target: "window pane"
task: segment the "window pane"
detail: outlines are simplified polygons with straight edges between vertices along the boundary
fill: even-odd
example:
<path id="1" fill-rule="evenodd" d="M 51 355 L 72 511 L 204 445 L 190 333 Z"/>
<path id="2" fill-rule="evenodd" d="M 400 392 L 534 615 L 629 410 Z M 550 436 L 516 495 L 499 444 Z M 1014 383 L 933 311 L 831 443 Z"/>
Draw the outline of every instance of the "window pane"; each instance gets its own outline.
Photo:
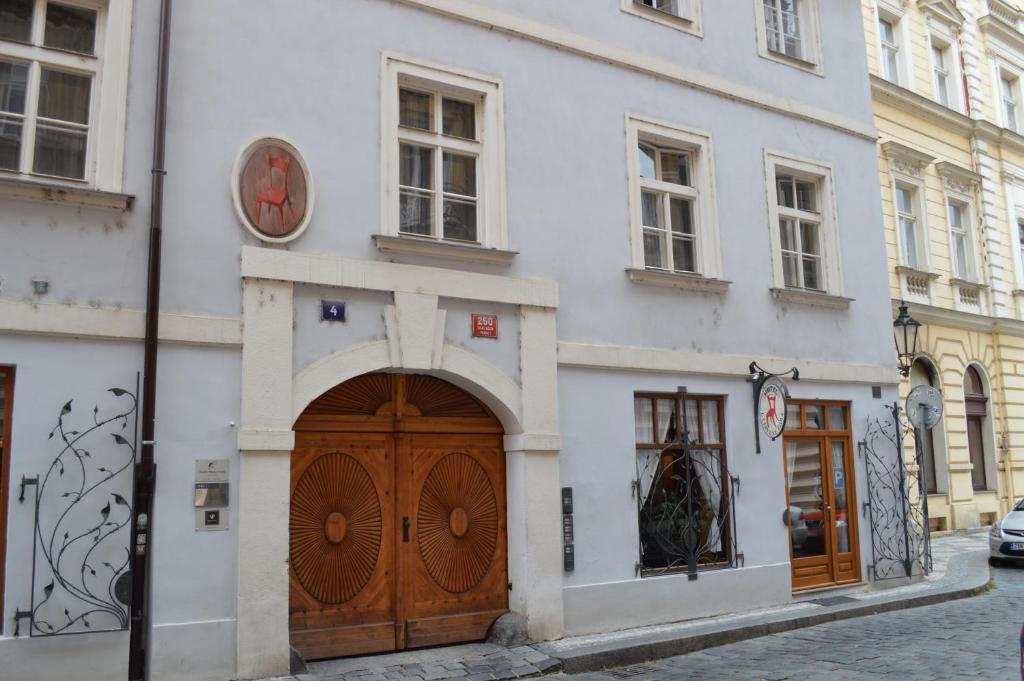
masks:
<path id="1" fill-rule="evenodd" d="M 801 418 L 801 408 L 799 404 L 787 403 L 787 419 L 785 429 L 788 430 L 798 430 L 802 429 Z"/>
<path id="2" fill-rule="evenodd" d="M 797 208 L 811 212 L 816 211 L 816 188 L 814 182 L 796 182 Z"/>
<path id="3" fill-rule="evenodd" d="M 642 144 L 638 146 L 638 152 L 640 177 L 650 179 L 656 179 L 656 164 L 654 155 L 655 151 L 651 148 Z"/>
<path id="4" fill-rule="evenodd" d="M 954 232 L 953 236 L 955 251 L 955 269 L 958 277 L 965 280 L 969 278 L 968 260 L 966 242 L 964 235 L 960 234 Z"/>
<path id="5" fill-rule="evenodd" d="M 477 206 L 475 201 L 462 201 L 445 198 L 444 203 L 444 238 L 448 239 L 475 242 L 477 238 Z"/>
<path id="6" fill-rule="evenodd" d="M 894 29 L 893 24 L 888 21 L 881 19 L 879 22 L 880 33 L 883 41 L 887 42 L 891 44 L 895 42 L 894 37 Z"/>
<path id="7" fill-rule="evenodd" d="M 83 179 L 85 175 L 86 142 L 87 136 L 85 130 L 71 129 L 39 124 L 36 129 L 33 172 L 49 175 L 79 179 Z"/>
<path id="8" fill-rule="evenodd" d="M 18 171 L 20 164 L 20 158 L 23 126 L 20 120 L 0 115 L 0 169 Z"/>
<path id="9" fill-rule="evenodd" d="M 645 229 L 643 235 L 645 266 L 659 268 L 665 268 L 664 256 L 665 250 L 663 246 L 665 232 L 657 232 Z"/>
<path id="10" fill-rule="evenodd" d="M 695 242 L 690 238 L 673 238 L 673 253 L 674 267 L 675 271 L 693 272 L 697 271 L 696 263 Z"/>
<path id="11" fill-rule="evenodd" d="M 831 442 L 832 481 L 833 485 L 835 506 L 833 516 L 835 525 L 837 542 L 836 553 L 846 553 L 850 551 L 849 530 L 849 505 L 847 497 L 846 474 L 845 467 L 844 446 L 842 442 Z"/>
<path id="12" fill-rule="evenodd" d="M 432 120 L 432 95 L 401 89 L 400 94 L 400 125 L 429 131 L 433 129 Z"/>
<path id="13" fill-rule="evenodd" d="M 780 233 L 781 249 L 788 251 L 797 251 L 796 228 L 797 224 L 795 220 L 784 218 L 780 218 Z"/>
<path id="14" fill-rule="evenodd" d="M 686 234 L 693 234 L 692 202 L 684 199 L 670 198 L 671 222 L 671 228 L 674 232 Z"/>
<path id="15" fill-rule="evenodd" d="M 975 490 L 983 490 L 987 488 L 987 479 L 985 466 L 984 442 L 982 424 L 983 426 L 983 418 L 975 416 L 968 416 L 967 421 L 969 455 L 970 461 L 973 466 L 971 473 L 972 485 Z"/>
<path id="16" fill-rule="evenodd" d="M 962 208 L 957 204 L 951 202 L 948 206 L 949 223 L 951 228 L 958 230 L 962 230 Z"/>
<path id="17" fill-rule="evenodd" d="M 476 139 L 475 122 L 475 105 L 470 102 L 466 102 L 444 98 L 442 102 L 442 131 L 445 135 L 469 139 Z"/>
<path id="18" fill-rule="evenodd" d="M 829 430 L 847 430 L 846 407 L 842 406 L 832 406 L 828 408 Z"/>
<path id="19" fill-rule="evenodd" d="M 23 114 L 25 109 L 25 96 L 28 71 L 28 65 L 5 62 L 0 62 L 0 111 L 19 114 Z"/>
<path id="20" fill-rule="evenodd" d="M 663 203 L 659 194 L 644 191 L 642 194 L 642 222 L 645 227 L 649 227 L 664 228 L 663 213 Z"/>
<path id="21" fill-rule="evenodd" d="M 777 176 L 777 199 L 780 206 L 795 208 L 796 206 L 793 183 L 793 178 L 789 176 Z"/>
<path id="22" fill-rule="evenodd" d="M 932 47 L 932 52 L 934 67 L 939 70 L 944 70 L 944 54 L 943 50 L 935 46 Z"/>
<path id="23" fill-rule="evenodd" d="M 702 423 L 704 434 L 704 444 L 721 444 L 721 438 L 718 403 L 714 401 L 701 401 Z"/>
<path id="24" fill-rule="evenodd" d="M 81 124 L 88 124 L 91 79 L 89 77 L 55 71 L 44 67 L 41 73 L 39 104 L 39 116 L 57 120 Z"/>
<path id="25" fill-rule="evenodd" d="M 661 180 L 668 182 L 687 186 L 691 186 L 689 167 L 689 154 L 682 152 L 665 152 L 661 152 L 662 175 Z"/>
<path id="26" fill-rule="evenodd" d="M 434 188 L 432 180 L 433 160 L 433 149 L 404 144 L 400 144 L 400 176 L 399 181 L 401 185 L 431 190 Z"/>
<path id="27" fill-rule="evenodd" d="M 916 229 L 916 222 L 910 219 L 901 217 L 900 222 L 903 240 L 904 263 L 912 267 L 918 267 Z"/>
<path id="28" fill-rule="evenodd" d="M 654 443 L 653 409 L 651 398 L 635 398 L 634 403 L 635 425 L 635 439 L 637 443 Z"/>
<path id="29" fill-rule="evenodd" d="M 805 407 L 806 421 L 806 429 L 811 430 L 820 430 L 824 428 L 824 407 L 817 405 L 809 405 Z"/>
<path id="30" fill-rule="evenodd" d="M 44 41 L 44 46 L 89 54 L 94 53 L 97 14 L 93 10 L 56 4 L 51 2 L 47 5 Z"/>
<path id="31" fill-rule="evenodd" d="M 26 42 L 30 41 L 31 23 L 34 0 L 3 0 L 0 4 L 0 39 Z"/>
<path id="32" fill-rule="evenodd" d="M 936 74 L 936 93 L 937 101 L 945 106 L 949 105 L 948 89 L 946 76 L 942 74 Z"/>
<path id="33" fill-rule="evenodd" d="M 784 277 L 784 284 L 788 287 L 802 287 L 799 272 L 799 256 L 792 253 L 784 253 L 782 257 L 782 261 Z"/>
<path id="34" fill-rule="evenodd" d="M 433 203 L 431 195 L 412 191 L 404 191 L 400 191 L 400 223 L 399 228 L 400 232 L 423 235 L 430 235 L 433 211 L 432 209 Z"/>
<path id="35" fill-rule="evenodd" d="M 820 258 L 803 257 L 804 288 L 822 290 L 820 275 Z"/>
<path id="36" fill-rule="evenodd" d="M 443 157 L 444 181 L 444 191 L 467 196 L 476 196 L 476 161 L 475 157 L 444 152 Z"/>
<path id="37" fill-rule="evenodd" d="M 685 400 L 685 413 L 684 418 L 686 426 L 688 443 L 700 443 L 699 404 L 697 400 Z"/>
<path id="38" fill-rule="evenodd" d="M 800 221 L 801 237 L 801 245 L 803 253 L 813 255 L 820 255 L 820 246 L 818 236 L 818 224 Z"/>
<path id="39" fill-rule="evenodd" d="M 899 186 L 896 191 L 897 197 L 897 203 L 898 211 L 905 214 L 913 214 L 914 212 L 911 197 L 911 190 Z"/>
<path id="40" fill-rule="evenodd" d="M 885 49 L 884 52 L 885 77 L 892 82 L 899 82 L 899 73 L 897 52 L 893 49 Z"/>

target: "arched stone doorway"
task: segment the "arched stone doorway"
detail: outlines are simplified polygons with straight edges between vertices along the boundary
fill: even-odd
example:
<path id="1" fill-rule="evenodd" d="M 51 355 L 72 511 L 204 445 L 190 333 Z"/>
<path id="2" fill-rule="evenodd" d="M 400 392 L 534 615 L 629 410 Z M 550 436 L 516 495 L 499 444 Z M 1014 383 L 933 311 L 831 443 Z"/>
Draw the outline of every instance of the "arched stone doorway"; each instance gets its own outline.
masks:
<path id="1" fill-rule="evenodd" d="M 312 401 L 295 423 L 295 448 L 292 455 L 289 549 L 289 625 L 291 642 L 308 660 L 483 639 L 492 622 L 508 609 L 508 584 L 503 427 L 488 408 L 463 390 L 435 377 L 411 374 L 370 373 L 348 380 Z"/>

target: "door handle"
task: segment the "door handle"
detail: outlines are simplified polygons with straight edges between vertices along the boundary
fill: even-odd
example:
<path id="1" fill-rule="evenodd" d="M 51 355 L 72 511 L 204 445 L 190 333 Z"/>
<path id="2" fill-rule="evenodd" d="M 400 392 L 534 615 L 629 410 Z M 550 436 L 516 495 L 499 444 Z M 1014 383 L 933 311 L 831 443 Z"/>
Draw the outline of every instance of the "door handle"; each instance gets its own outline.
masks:
<path id="1" fill-rule="evenodd" d="M 408 517 L 403 517 L 402 524 L 402 528 L 403 542 L 408 544 L 409 540 L 410 521 Z"/>

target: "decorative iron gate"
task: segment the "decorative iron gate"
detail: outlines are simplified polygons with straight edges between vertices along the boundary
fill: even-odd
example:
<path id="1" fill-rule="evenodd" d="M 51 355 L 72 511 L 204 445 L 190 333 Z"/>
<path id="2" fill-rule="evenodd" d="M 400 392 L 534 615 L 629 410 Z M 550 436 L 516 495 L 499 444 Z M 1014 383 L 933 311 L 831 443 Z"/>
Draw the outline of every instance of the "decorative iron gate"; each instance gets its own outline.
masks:
<path id="1" fill-rule="evenodd" d="M 909 466 L 904 455 L 903 442 L 914 430 L 901 419 L 902 411 L 898 403 L 884 407 L 883 413 L 868 419 L 865 438 L 857 444 L 866 467 L 868 491 L 867 500 L 863 502 L 862 513 L 869 517 L 871 530 L 872 562 L 869 566 L 876 580 L 913 577 L 928 574 L 932 568 L 931 550 L 924 468 L 922 464 L 922 449 L 919 445 L 914 449 L 916 460 Z"/>
<path id="2" fill-rule="evenodd" d="M 135 393 L 118 387 L 107 390 L 111 394 L 82 414 L 69 399 L 61 409 L 47 442 L 55 452 L 47 468 L 36 478 L 22 478 L 19 501 L 24 503 L 26 486 L 35 486 L 31 607 L 17 612 L 19 631 L 21 618 L 28 618 L 30 637 L 127 630 L 131 587 L 129 542 L 133 471 L 136 458 L 137 394 L 138 384 Z"/>

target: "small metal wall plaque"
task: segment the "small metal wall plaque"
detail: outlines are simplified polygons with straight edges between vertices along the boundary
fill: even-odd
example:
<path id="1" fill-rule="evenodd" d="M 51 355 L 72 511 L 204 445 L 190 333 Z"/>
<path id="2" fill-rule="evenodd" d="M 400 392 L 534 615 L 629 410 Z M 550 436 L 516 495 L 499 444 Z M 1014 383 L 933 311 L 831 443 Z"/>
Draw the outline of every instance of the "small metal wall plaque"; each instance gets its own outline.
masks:
<path id="1" fill-rule="evenodd" d="M 571 487 L 564 487 L 561 491 L 562 504 L 563 558 L 563 569 L 569 573 L 574 570 L 574 535 L 573 512 L 573 496 Z"/>
<path id="2" fill-rule="evenodd" d="M 344 302 L 321 300 L 321 321 L 342 322 L 346 321 L 346 308 Z"/>
<path id="3" fill-rule="evenodd" d="M 228 530 L 229 487 L 229 461 L 225 459 L 201 459 L 196 461 L 196 468 L 193 500 L 196 531 Z"/>

